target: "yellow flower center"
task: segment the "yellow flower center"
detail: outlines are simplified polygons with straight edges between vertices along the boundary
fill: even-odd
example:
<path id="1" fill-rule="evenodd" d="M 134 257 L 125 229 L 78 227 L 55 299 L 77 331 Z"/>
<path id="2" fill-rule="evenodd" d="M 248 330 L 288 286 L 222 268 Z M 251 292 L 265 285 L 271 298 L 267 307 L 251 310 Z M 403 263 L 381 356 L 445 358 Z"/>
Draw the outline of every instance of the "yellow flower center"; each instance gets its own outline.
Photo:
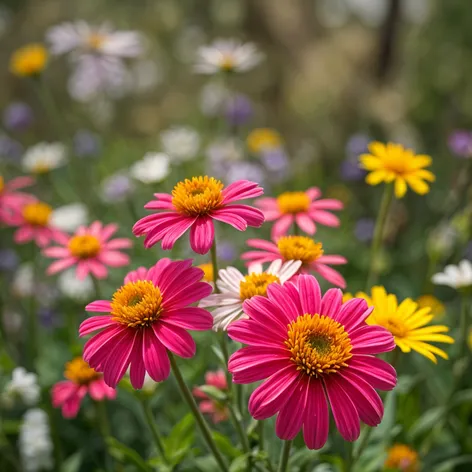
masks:
<path id="1" fill-rule="evenodd" d="M 149 327 L 158 319 L 162 311 L 162 295 L 160 289 L 154 285 L 151 281 L 144 281 L 140 280 L 135 282 L 131 282 L 123 286 L 114 293 L 111 304 L 111 315 L 113 320 L 130 327 Z"/>
<path id="2" fill-rule="evenodd" d="M 88 363 L 81 358 L 83 357 L 77 357 L 72 360 L 66 363 L 65 367 L 64 376 L 68 379 L 77 384 L 82 385 L 88 385 L 93 381 L 101 378 L 101 374 L 97 373 L 94 369 L 90 367 Z"/>
<path id="3" fill-rule="evenodd" d="M 30 76 L 37 75 L 44 69 L 48 57 L 48 53 L 45 47 L 40 44 L 29 44 L 15 51 L 12 56 L 10 62 L 10 70 L 15 74 L 19 76 Z"/>
<path id="4" fill-rule="evenodd" d="M 31 168 L 31 172 L 37 174 L 45 174 L 51 170 L 51 166 L 49 162 L 40 160 L 33 164 Z"/>
<path id="5" fill-rule="evenodd" d="M 2 176 L 0 176 L 0 193 L 2 193 L 4 189 L 5 185 L 4 184 L 4 180 Z"/>
<path id="6" fill-rule="evenodd" d="M 44 203 L 40 202 L 36 202 L 25 205 L 22 210 L 22 215 L 26 222 L 34 226 L 40 226 L 44 227 L 48 225 L 51 214 L 53 210 L 50 206 Z"/>
<path id="7" fill-rule="evenodd" d="M 227 54 L 222 57 L 222 58 L 220 62 L 220 68 L 225 71 L 229 72 L 233 70 L 235 66 L 234 58 L 231 54 Z"/>
<path id="8" fill-rule="evenodd" d="M 198 266 L 204 273 L 202 280 L 206 282 L 213 282 L 214 280 L 214 276 L 213 265 L 210 263 L 205 263 Z"/>
<path id="9" fill-rule="evenodd" d="M 388 455 L 386 460 L 384 466 L 389 469 L 398 469 L 403 472 L 417 472 L 419 469 L 419 463 L 418 456 L 417 452 L 412 449 L 406 445 L 402 444 L 394 444 L 388 451 Z"/>
<path id="10" fill-rule="evenodd" d="M 409 330 L 405 324 L 405 323 L 400 320 L 396 317 L 395 319 L 390 317 L 384 321 L 380 319 L 381 323 L 377 323 L 382 326 L 390 332 L 394 337 L 403 338 L 408 334 Z"/>
<path id="11" fill-rule="evenodd" d="M 68 244 L 68 248 L 73 256 L 83 259 L 91 258 L 95 256 L 100 252 L 101 246 L 100 242 L 97 237 L 90 235 L 87 234 L 83 235 L 78 235 L 71 238 Z"/>
<path id="12" fill-rule="evenodd" d="M 86 41 L 87 46 L 91 49 L 93 50 L 97 50 L 102 46 L 106 39 L 106 36 L 103 35 L 98 33 L 93 33 L 88 36 L 88 37 Z"/>
<path id="13" fill-rule="evenodd" d="M 259 128 L 254 130 L 247 136 L 247 144 L 250 151 L 255 154 L 260 152 L 265 149 L 272 149 L 280 147 L 282 143 L 280 136 L 276 131 L 269 128 Z"/>
<path id="14" fill-rule="evenodd" d="M 317 243 L 310 238 L 305 236 L 284 236 L 278 240 L 277 245 L 281 255 L 284 260 L 299 260 L 303 262 L 303 264 L 310 264 L 324 254 L 322 243 Z"/>
<path id="15" fill-rule="evenodd" d="M 285 214 L 294 214 L 308 211 L 310 204 L 310 199 L 305 192 L 283 192 L 277 199 L 277 203 L 280 211 Z"/>
<path id="16" fill-rule="evenodd" d="M 291 354 L 291 361 L 297 365 L 297 369 L 302 371 L 310 376 L 319 377 L 328 374 L 337 372 L 343 367 L 348 366 L 347 362 L 352 356 L 351 352 L 352 348 L 349 336 L 341 324 L 328 317 L 315 314 L 305 314 L 292 321 L 288 327 L 288 336 L 285 343 Z"/>
<path id="17" fill-rule="evenodd" d="M 276 276 L 272 274 L 266 273 L 254 273 L 246 276 L 240 283 L 240 296 L 241 300 L 249 299 L 256 295 L 267 296 L 267 288 L 270 284 L 275 283 L 280 283 L 280 279 Z"/>
<path id="18" fill-rule="evenodd" d="M 222 191 L 223 187 L 223 183 L 215 178 L 206 176 L 200 176 L 177 183 L 172 192 L 172 203 L 178 212 L 190 216 L 198 216 L 205 215 L 217 209 L 221 206 L 223 199 Z"/>

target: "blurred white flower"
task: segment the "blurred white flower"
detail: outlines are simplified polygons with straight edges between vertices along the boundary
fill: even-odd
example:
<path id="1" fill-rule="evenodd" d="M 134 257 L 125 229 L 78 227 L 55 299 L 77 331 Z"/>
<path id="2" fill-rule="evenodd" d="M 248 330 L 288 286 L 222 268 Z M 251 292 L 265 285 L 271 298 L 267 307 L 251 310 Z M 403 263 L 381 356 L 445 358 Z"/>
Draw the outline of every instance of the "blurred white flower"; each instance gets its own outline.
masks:
<path id="1" fill-rule="evenodd" d="M 126 200 L 134 191 L 135 185 L 125 171 L 120 171 L 109 176 L 101 182 L 100 198 L 106 203 L 112 203 Z"/>
<path id="2" fill-rule="evenodd" d="M 37 174 L 43 174 L 62 166 L 66 164 L 66 149 L 64 145 L 58 142 L 54 143 L 49 143 L 41 142 L 27 149 L 22 160 L 22 166 L 24 171 Z"/>
<path id="3" fill-rule="evenodd" d="M 224 107 L 227 102 L 229 95 L 229 91 L 221 83 L 217 82 L 209 82 L 202 88 L 200 96 L 200 108 L 202 112 L 205 116 L 215 116 L 219 115 L 222 111 Z"/>
<path id="4" fill-rule="evenodd" d="M 85 279 L 81 280 L 77 278 L 75 269 L 70 269 L 62 272 L 57 279 L 57 287 L 62 295 L 78 302 L 82 302 L 89 301 L 93 296 L 95 291 L 93 281 L 89 275 Z"/>
<path id="5" fill-rule="evenodd" d="M 208 146 L 206 150 L 206 154 L 208 158 L 212 164 L 217 164 L 223 162 L 232 162 L 242 160 L 244 156 L 244 146 L 241 141 L 236 139 L 229 138 L 227 139 L 220 139 L 213 142 Z"/>
<path id="6" fill-rule="evenodd" d="M 472 262 L 466 259 L 462 260 L 458 265 L 447 265 L 442 272 L 434 274 L 432 278 L 433 283 L 440 285 L 444 285 L 449 286 L 455 289 L 459 289 L 468 287 L 472 287 Z"/>
<path id="7" fill-rule="evenodd" d="M 14 294 L 20 297 L 28 297 L 32 295 L 33 291 L 33 267 L 31 263 L 22 263 L 18 268 L 14 275 L 12 283 L 12 289 Z"/>
<path id="8" fill-rule="evenodd" d="M 168 154 L 170 157 L 178 162 L 184 161 L 188 161 L 196 157 L 200 146 L 200 136 L 196 130 L 187 126 L 181 126 L 179 127 L 173 127 L 160 133 L 160 137 L 164 152 Z"/>
<path id="9" fill-rule="evenodd" d="M 56 208 L 52 213 L 50 222 L 54 227 L 67 232 L 74 232 L 79 226 L 86 225 L 88 221 L 88 210 L 85 204 L 79 203 L 73 203 Z"/>
<path id="10" fill-rule="evenodd" d="M 38 472 L 45 469 L 49 470 L 53 468 L 53 458 L 52 460 L 53 445 L 51 439 L 47 413 L 40 409 L 36 408 L 27 411 L 23 417 L 23 422 L 20 428 L 18 444 L 23 468 L 22 470 L 26 472 Z"/>
<path id="11" fill-rule="evenodd" d="M 215 74 L 222 71 L 229 72 L 245 72 L 252 69 L 256 66 L 263 60 L 264 56 L 253 43 L 243 43 L 236 39 L 216 39 L 211 45 L 198 48 L 197 53 L 197 58 L 194 70 L 199 73 L 206 74 Z"/>
<path id="12" fill-rule="evenodd" d="M 137 180 L 144 183 L 152 183 L 161 182 L 170 174 L 170 159 L 168 155 L 164 153 L 146 153 L 143 159 L 136 162 L 130 167 L 130 175 Z"/>
<path id="13" fill-rule="evenodd" d="M 351 11 L 362 21 L 368 26 L 377 27 L 382 24 L 387 14 L 388 6 L 388 0 L 346 0 L 346 2 Z"/>
<path id="14" fill-rule="evenodd" d="M 19 399 L 25 406 L 33 406 L 39 401 L 40 395 L 40 388 L 38 384 L 37 374 L 27 372 L 25 368 L 21 367 L 16 367 L 12 373 L 12 378 L 6 386 L 4 394 L 2 396 L 2 401 L 5 405 L 10 406 L 14 404 L 16 399 Z"/>

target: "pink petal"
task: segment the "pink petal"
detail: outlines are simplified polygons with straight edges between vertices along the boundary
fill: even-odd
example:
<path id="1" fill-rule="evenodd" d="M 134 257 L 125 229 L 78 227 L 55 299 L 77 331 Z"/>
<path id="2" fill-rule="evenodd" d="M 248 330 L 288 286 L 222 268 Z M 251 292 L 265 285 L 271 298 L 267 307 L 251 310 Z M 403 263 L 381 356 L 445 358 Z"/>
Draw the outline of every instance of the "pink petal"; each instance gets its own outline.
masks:
<path id="1" fill-rule="evenodd" d="M 319 449 L 323 447 L 327 440 L 329 431 L 329 414 L 328 405 L 322 385 L 321 381 L 316 379 L 311 378 L 309 382 L 309 397 L 307 404 L 303 428 L 304 441 L 309 449 Z"/>
<path id="2" fill-rule="evenodd" d="M 320 210 L 313 210 L 308 212 L 310 216 L 314 221 L 327 226 L 333 227 L 337 227 L 340 225 L 340 221 L 338 217 L 326 211 Z"/>
<path id="3" fill-rule="evenodd" d="M 53 407 L 56 408 L 60 407 L 70 396 L 75 394 L 77 390 L 77 385 L 69 380 L 61 381 L 57 383 L 52 387 L 51 392 L 51 399 Z"/>
<path id="4" fill-rule="evenodd" d="M 143 350 L 142 355 L 146 370 L 154 381 L 159 382 L 167 379 L 170 373 L 170 363 L 166 349 L 156 336 L 154 331 L 150 329 L 146 329 L 143 338 Z"/>
<path id="5" fill-rule="evenodd" d="M 154 200 L 149 202 L 144 205 L 144 208 L 148 210 L 170 210 L 174 209 L 174 207 L 171 200 L 170 201 L 158 200 Z"/>
<path id="6" fill-rule="evenodd" d="M 161 245 L 163 250 L 168 250 L 172 249 L 176 241 L 190 228 L 194 225 L 198 218 L 190 217 L 180 217 L 180 219 L 174 222 L 173 225 L 165 229 L 165 234 L 163 235 Z M 145 242 L 145 248 L 150 248 L 149 244 Z"/>
<path id="7" fill-rule="evenodd" d="M 130 362 L 130 379 L 132 386 L 136 389 L 141 389 L 144 383 L 145 375 L 146 371 L 145 366 L 145 362 L 143 359 L 143 338 L 146 332 L 151 331 L 145 327 L 137 335 L 134 342 L 133 349 L 131 353 Z"/>
<path id="8" fill-rule="evenodd" d="M 78 260 L 74 257 L 66 257 L 68 258 L 60 259 L 52 263 L 48 268 L 46 272 L 49 275 L 53 275 L 74 265 L 77 261 Z"/>
<path id="9" fill-rule="evenodd" d="M 282 345 L 281 342 L 282 338 L 280 334 L 274 339 L 267 335 L 266 327 L 265 326 L 251 320 L 241 319 L 231 323 L 228 328 L 227 332 L 230 338 L 234 340 L 250 346 L 265 347 L 278 349 Z"/>
<path id="10" fill-rule="evenodd" d="M 173 224 L 174 222 L 182 219 L 182 215 L 179 214 L 174 211 L 173 212 L 153 213 L 155 214 L 148 215 L 142 218 L 135 223 L 132 229 L 132 231 L 135 236 L 139 236 L 150 232 L 153 230 L 159 229 L 162 225 Z"/>
<path id="11" fill-rule="evenodd" d="M 98 279 L 103 279 L 107 277 L 108 273 L 108 271 L 105 265 L 97 260 L 92 259 L 88 259 L 87 262 L 89 269 L 89 270 L 94 277 Z"/>
<path id="12" fill-rule="evenodd" d="M 127 238 L 118 238 L 110 241 L 105 244 L 105 248 L 108 250 L 112 250 L 123 249 L 131 248 L 133 244 L 131 240 Z"/>
<path id="13" fill-rule="evenodd" d="M 98 300 L 88 304 L 85 308 L 85 310 L 91 312 L 111 312 L 111 302 L 108 300 Z"/>
<path id="14" fill-rule="evenodd" d="M 342 256 L 336 255 L 322 255 L 324 256 L 320 256 L 317 260 L 317 262 L 322 264 L 337 265 L 342 265 L 347 263 L 348 262 L 346 258 Z"/>
<path id="15" fill-rule="evenodd" d="M 31 226 L 27 225 L 20 228 L 16 231 L 14 235 L 14 239 L 15 243 L 22 244 L 32 240 L 35 234 Z"/>
<path id="16" fill-rule="evenodd" d="M 279 250 L 276 244 L 272 243 L 274 242 L 267 241 L 260 239 L 247 239 L 246 244 L 250 247 L 267 251 L 271 252 L 278 255 L 280 254 Z"/>
<path id="17" fill-rule="evenodd" d="M 124 335 L 128 328 L 122 325 L 116 324 L 114 326 L 108 327 L 91 338 L 85 343 L 83 351 L 83 359 L 93 368 L 98 371 L 101 371 L 101 362 L 106 360 L 117 339 L 118 339 Z"/>
<path id="18" fill-rule="evenodd" d="M 190 358 L 194 356 L 196 351 L 196 346 L 192 336 L 183 329 L 169 324 L 163 320 L 159 323 L 155 323 L 153 326 L 154 332 L 158 340 L 168 349 L 177 355 L 184 358 Z"/>
<path id="19" fill-rule="evenodd" d="M 312 400 L 308 398 L 309 390 L 309 383 L 302 380 L 279 412 L 276 421 L 276 433 L 279 438 L 286 440 L 291 440 L 295 438 L 302 426 L 307 406 L 307 402 Z"/>
<path id="20" fill-rule="evenodd" d="M 322 193 L 318 187 L 312 187 L 308 189 L 307 189 L 306 193 L 310 199 L 312 201 L 320 197 Z"/>
<path id="21" fill-rule="evenodd" d="M 314 201 L 310 206 L 310 210 L 341 210 L 344 208 L 344 204 L 340 201 L 335 199 L 322 199 L 320 200 Z"/>
<path id="22" fill-rule="evenodd" d="M 135 270 L 128 273 L 126 276 L 124 280 L 124 284 L 127 284 L 131 282 L 135 282 L 139 280 L 146 280 L 147 272 L 148 274 L 148 269 L 144 267 L 140 267 Z"/>
<path id="23" fill-rule="evenodd" d="M 369 308 L 366 301 L 358 298 L 355 298 L 350 300 L 343 304 L 340 310 L 333 318 L 344 326 L 344 329 L 348 332 L 356 328 L 364 322 L 373 310 L 373 306 Z"/>
<path id="24" fill-rule="evenodd" d="M 116 224 L 110 224 L 105 226 L 101 232 L 100 237 L 101 241 L 105 242 L 106 241 L 118 230 L 118 225 Z"/>
<path id="25" fill-rule="evenodd" d="M 321 290 L 319 285 L 315 278 L 315 277 L 307 275 L 300 275 L 298 278 L 297 283 L 300 295 L 301 308 L 303 313 L 312 314 L 319 314 L 321 307 Z"/>
<path id="26" fill-rule="evenodd" d="M 117 251 L 105 250 L 98 255 L 98 259 L 104 264 L 108 265 L 111 267 L 120 267 L 126 265 L 128 265 L 130 261 L 130 257 L 127 255 Z"/>
<path id="27" fill-rule="evenodd" d="M 11 191 L 27 187 L 32 185 L 35 183 L 35 179 L 31 177 L 27 176 L 22 176 L 14 178 L 7 182 L 5 186 L 8 191 Z"/>
<path id="28" fill-rule="evenodd" d="M 78 388 L 75 393 L 67 398 L 62 407 L 62 413 L 65 418 L 72 418 L 76 417 L 80 408 L 81 401 L 87 392 L 87 386 L 83 386 Z"/>
<path id="29" fill-rule="evenodd" d="M 166 323 L 186 329 L 195 330 L 210 330 L 213 325 L 213 317 L 208 311 L 201 308 L 193 307 L 179 308 L 178 310 L 166 311 L 161 315 L 161 319 L 166 321 Z"/>
<path id="30" fill-rule="evenodd" d="M 251 319 L 269 328 L 272 333 L 277 337 L 283 337 L 287 335 L 287 318 L 283 312 L 277 304 L 265 297 L 259 296 L 255 296 L 244 302 L 243 307 L 244 313 Z"/>
<path id="31" fill-rule="evenodd" d="M 341 307 L 342 303 L 342 293 L 340 289 L 328 289 L 322 299 L 320 314 L 334 319 L 337 315 Z"/>
<path id="32" fill-rule="evenodd" d="M 248 261 L 245 265 L 248 266 L 252 264 L 263 264 L 267 262 L 271 262 L 280 258 L 278 255 L 260 251 L 249 251 L 242 254 L 240 259 Z"/>
<path id="33" fill-rule="evenodd" d="M 276 240 L 285 235 L 286 235 L 290 227 L 293 223 L 294 219 L 293 215 L 289 214 L 285 214 L 279 219 L 275 222 L 272 228 L 271 233 L 272 240 Z"/>
<path id="34" fill-rule="evenodd" d="M 278 306 L 285 316 L 285 320 L 289 323 L 297 318 L 301 314 L 301 307 L 299 294 L 297 293 L 295 298 L 289 290 L 287 283 L 283 286 L 277 284 L 272 284 L 268 286 L 267 293 L 268 298 L 277 306 Z"/>
<path id="35" fill-rule="evenodd" d="M 190 245 L 192 250 L 198 254 L 205 254 L 209 252 L 214 240 L 214 227 L 212 219 L 209 217 L 199 217 L 194 223 L 191 228 L 190 235 Z"/>
<path id="36" fill-rule="evenodd" d="M 240 231 L 245 231 L 247 228 L 247 223 L 245 219 L 231 211 L 231 207 L 223 207 L 222 209 L 216 210 L 211 213 L 211 217 L 216 220 L 230 225 Z"/>
<path id="37" fill-rule="evenodd" d="M 111 316 L 107 315 L 101 316 L 93 316 L 85 320 L 80 324 L 79 331 L 79 336 L 82 337 L 93 332 L 116 324 L 116 321 L 113 321 Z"/>
<path id="38" fill-rule="evenodd" d="M 376 389 L 388 391 L 393 389 L 395 387 L 397 378 L 395 369 L 389 364 L 383 360 L 370 355 L 354 355 L 349 362 L 349 369 L 354 373 L 361 377 L 369 383 Z"/>
<path id="39" fill-rule="evenodd" d="M 332 268 L 326 265 L 316 262 L 312 266 L 319 274 L 329 282 L 344 289 L 346 286 L 346 281 L 339 272 Z"/>
<path id="40" fill-rule="evenodd" d="M 146 278 L 152 280 L 155 285 L 159 287 L 161 291 L 165 296 L 166 300 L 172 295 L 175 287 L 179 287 L 178 282 L 189 274 L 194 277 L 198 277 L 190 283 L 192 284 L 201 279 L 201 273 L 199 268 L 190 269 L 192 265 L 192 259 L 188 259 L 179 261 L 172 261 L 169 259 L 160 259 L 154 266 L 150 268 Z"/>
<path id="41" fill-rule="evenodd" d="M 165 307 L 170 310 L 179 308 L 196 302 L 201 300 L 209 295 L 212 291 L 212 287 L 208 283 L 202 282 L 194 283 L 189 290 L 181 292 L 179 297 L 169 297 L 169 299 L 165 300 Z"/>
<path id="42" fill-rule="evenodd" d="M 116 398 L 117 393 L 116 389 L 113 389 L 104 383 L 103 377 L 99 379 L 94 381 L 89 385 L 89 393 L 92 399 L 99 401 L 106 399 L 104 398 L 112 399 Z"/>
<path id="43" fill-rule="evenodd" d="M 76 276 L 79 280 L 83 280 L 88 276 L 90 271 L 89 268 L 88 260 L 78 260 L 77 266 L 76 269 Z"/>
<path id="44" fill-rule="evenodd" d="M 349 335 L 353 348 L 351 352 L 354 354 L 377 354 L 392 351 L 395 347 L 394 339 L 390 332 L 384 328 L 379 326 L 362 325 L 349 333 Z"/>
<path id="45" fill-rule="evenodd" d="M 46 257 L 59 258 L 64 258 L 70 256 L 70 252 L 68 248 L 62 247 L 52 246 L 54 247 L 45 248 L 42 252 Z"/>
<path id="46" fill-rule="evenodd" d="M 235 215 L 240 217 L 250 226 L 255 227 L 259 227 L 263 224 L 264 220 L 264 214 L 260 210 L 253 207 L 246 205 L 234 204 L 226 207 L 225 210 L 231 211 Z"/>
<path id="47" fill-rule="evenodd" d="M 223 203 L 226 204 L 233 202 L 237 200 L 241 200 L 249 198 L 254 198 L 263 195 L 263 189 L 259 187 L 257 183 L 245 180 L 239 180 L 227 186 L 222 192 L 224 198 Z"/>
<path id="48" fill-rule="evenodd" d="M 268 197 L 264 197 L 258 199 L 254 202 L 257 207 L 264 211 L 269 210 L 269 211 L 273 210 L 277 210 L 278 212 L 278 205 L 277 200 L 276 198 Z"/>
<path id="49" fill-rule="evenodd" d="M 313 221 L 308 214 L 304 213 L 299 213 L 295 215 L 295 220 L 301 230 L 310 235 L 313 235 L 316 231 L 316 227 Z"/>

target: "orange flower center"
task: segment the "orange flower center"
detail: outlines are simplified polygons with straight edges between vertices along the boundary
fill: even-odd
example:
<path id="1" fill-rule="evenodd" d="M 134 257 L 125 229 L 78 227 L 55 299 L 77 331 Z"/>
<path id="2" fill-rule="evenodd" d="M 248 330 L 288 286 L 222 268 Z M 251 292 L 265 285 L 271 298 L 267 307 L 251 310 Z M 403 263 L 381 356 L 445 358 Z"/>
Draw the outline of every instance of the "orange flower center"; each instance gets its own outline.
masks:
<path id="1" fill-rule="evenodd" d="M 309 264 L 313 262 L 323 255 L 324 251 L 323 250 L 322 243 L 317 243 L 310 238 L 305 236 L 286 236 L 280 238 L 277 243 L 278 248 L 283 259 L 286 260 L 299 260 L 303 262 L 303 264 Z"/>
<path id="2" fill-rule="evenodd" d="M 397 318 L 392 317 L 388 317 L 382 324 L 394 337 L 403 338 L 406 336 L 409 330 L 405 323 Z"/>
<path id="3" fill-rule="evenodd" d="M 388 455 L 386 460 L 384 466 L 389 469 L 397 469 L 403 472 L 417 472 L 419 469 L 419 463 L 418 456 L 417 452 L 412 449 L 406 445 L 402 444 L 394 444 L 388 451 Z"/>
<path id="4" fill-rule="evenodd" d="M 4 180 L 2 176 L 0 176 L 0 193 L 2 193 L 4 189 L 5 185 L 4 184 Z"/>
<path id="5" fill-rule="evenodd" d="M 66 363 L 65 367 L 64 376 L 68 379 L 77 384 L 82 385 L 88 385 L 93 381 L 101 378 L 101 374 L 97 373 L 94 369 L 90 367 L 88 363 L 81 358 L 83 357 L 77 357 L 72 360 Z"/>
<path id="6" fill-rule="evenodd" d="M 45 68 L 48 57 L 48 53 L 45 47 L 40 44 L 29 44 L 15 51 L 11 57 L 10 68 L 12 72 L 19 76 L 33 76 L 39 74 Z"/>
<path id="7" fill-rule="evenodd" d="M 309 196 L 304 192 L 283 192 L 277 199 L 277 203 L 280 211 L 285 214 L 294 214 L 308 211 L 311 202 Z"/>
<path id="8" fill-rule="evenodd" d="M 34 226 L 38 226 L 45 227 L 48 225 L 51 214 L 53 210 L 50 206 L 44 203 L 40 202 L 36 202 L 34 203 L 30 203 L 24 206 L 22 210 L 22 215 L 25 221 L 30 224 Z"/>
<path id="9" fill-rule="evenodd" d="M 149 327 L 158 319 L 162 311 L 162 295 L 160 289 L 150 281 L 139 280 L 135 282 L 131 282 L 123 286 L 114 293 L 111 304 L 111 315 L 113 320 L 130 327 L 138 328 L 139 327 Z"/>
<path id="10" fill-rule="evenodd" d="M 88 36 L 88 37 L 86 41 L 87 45 L 90 49 L 97 50 L 102 46 L 106 39 L 106 36 L 97 33 L 93 33 Z"/>
<path id="11" fill-rule="evenodd" d="M 212 177 L 204 176 L 200 176 L 177 183 L 172 192 L 172 203 L 178 212 L 190 216 L 198 216 L 205 215 L 216 209 L 221 207 L 223 200 L 222 190 L 224 186 L 222 182 Z"/>
<path id="12" fill-rule="evenodd" d="M 280 283 L 280 279 L 276 276 L 272 274 L 266 273 L 254 273 L 246 276 L 240 283 L 240 296 L 241 300 L 249 299 L 256 295 L 267 296 L 267 289 L 270 284 L 275 283 Z"/>
<path id="13" fill-rule="evenodd" d="M 285 343 L 291 354 L 291 361 L 295 363 L 298 370 L 302 371 L 309 376 L 320 377 L 324 375 L 338 372 L 341 368 L 347 366 L 347 362 L 352 356 L 351 352 L 352 346 L 348 334 L 341 324 L 326 316 L 303 314 L 289 324 L 288 329 L 288 336 Z"/>
<path id="14" fill-rule="evenodd" d="M 210 263 L 205 263 L 198 266 L 204 273 L 202 280 L 206 282 L 213 282 L 214 280 L 214 276 L 213 265 Z"/>
<path id="15" fill-rule="evenodd" d="M 78 235 L 71 238 L 68 244 L 69 249 L 72 255 L 81 259 L 93 258 L 100 252 L 101 248 L 100 242 L 97 237 L 90 235 L 86 234 L 84 235 Z"/>
<path id="16" fill-rule="evenodd" d="M 229 72 L 233 70 L 235 66 L 235 64 L 234 57 L 230 54 L 225 54 L 221 59 L 220 64 L 220 68 L 225 71 Z"/>

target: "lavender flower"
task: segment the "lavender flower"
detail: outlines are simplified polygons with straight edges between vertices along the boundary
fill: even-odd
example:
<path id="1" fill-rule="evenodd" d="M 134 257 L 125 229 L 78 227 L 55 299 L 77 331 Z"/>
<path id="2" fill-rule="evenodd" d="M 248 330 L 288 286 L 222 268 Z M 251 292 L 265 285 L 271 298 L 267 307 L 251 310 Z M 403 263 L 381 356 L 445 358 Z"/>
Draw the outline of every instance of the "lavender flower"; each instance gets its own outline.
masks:
<path id="1" fill-rule="evenodd" d="M 357 221 L 354 231 L 354 234 L 357 239 L 362 242 L 366 243 L 372 240 L 374 232 L 375 226 L 375 221 L 370 218 L 362 218 Z"/>
<path id="2" fill-rule="evenodd" d="M 101 195 L 102 200 L 108 203 L 111 203 L 125 200 L 134 190 L 134 185 L 130 178 L 123 173 L 117 173 L 108 177 L 102 182 Z"/>
<path id="3" fill-rule="evenodd" d="M 74 152 L 76 156 L 81 157 L 91 157 L 96 156 L 100 154 L 102 145 L 100 137 L 96 134 L 90 131 L 86 130 L 78 130 L 75 134 L 73 140 L 74 148 Z"/>
<path id="4" fill-rule="evenodd" d="M 356 133 L 351 136 L 347 141 L 345 150 L 348 158 L 355 158 L 357 159 L 359 155 L 367 152 L 369 143 L 372 141 L 368 135 L 360 133 Z"/>
<path id="5" fill-rule="evenodd" d="M 472 158 L 472 132 L 467 130 L 457 130 L 450 134 L 448 140 L 448 144 L 451 151 L 459 157 L 468 158 Z"/>
<path id="6" fill-rule="evenodd" d="M 18 267 L 19 263 L 19 259 L 17 253 L 11 249 L 2 249 L 0 252 L 0 272 L 9 272 L 14 271 Z"/>
<path id="7" fill-rule="evenodd" d="M 5 108 L 3 115 L 3 123 L 6 129 L 13 131 L 24 131 L 29 128 L 32 124 L 34 120 L 33 112 L 30 106 L 23 102 L 14 102 Z"/>
<path id="8" fill-rule="evenodd" d="M 229 241 L 220 241 L 218 244 L 217 248 L 217 252 L 218 258 L 226 262 L 235 260 L 236 254 L 236 249 L 234 244 Z"/>
<path id="9" fill-rule="evenodd" d="M 340 163 L 340 177 L 345 181 L 358 181 L 363 180 L 366 174 L 365 170 L 359 167 L 359 164 L 357 160 L 347 159 Z"/>
<path id="10" fill-rule="evenodd" d="M 20 162 L 19 161 L 23 153 L 23 147 L 18 141 L 14 140 L 9 137 L 5 135 L 0 135 L 0 161 Z"/>
<path id="11" fill-rule="evenodd" d="M 238 126 L 243 125 L 249 121 L 250 121 L 253 115 L 253 108 L 252 103 L 248 97 L 242 94 L 236 94 L 228 99 L 225 109 L 225 115 L 226 119 L 230 125 L 234 126 Z"/>

